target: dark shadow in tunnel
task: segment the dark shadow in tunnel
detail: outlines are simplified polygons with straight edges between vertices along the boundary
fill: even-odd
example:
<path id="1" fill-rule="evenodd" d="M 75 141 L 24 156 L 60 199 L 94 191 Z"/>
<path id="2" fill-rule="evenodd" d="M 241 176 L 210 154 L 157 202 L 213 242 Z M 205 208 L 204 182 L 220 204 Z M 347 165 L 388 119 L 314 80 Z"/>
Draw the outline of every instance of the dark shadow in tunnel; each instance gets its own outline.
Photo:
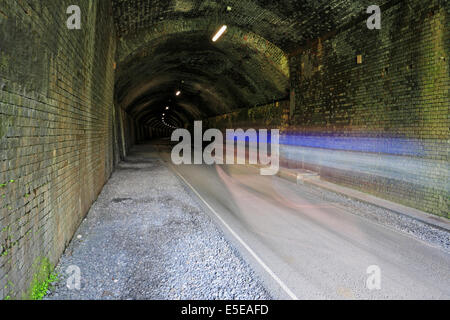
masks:
<path id="1" fill-rule="evenodd" d="M 208 30 L 177 33 L 161 36 L 141 46 L 118 65 L 116 80 L 116 101 L 134 121 L 137 143 L 157 137 L 168 137 L 175 128 L 191 128 L 195 120 L 203 120 L 235 110 L 251 106 L 264 104 L 279 99 L 286 99 L 289 93 L 289 75 L 286 58 L 277 64 L 272 61 L 266 52 L 259 51 L 255 47 L 233 37 L 226 36 L 217 43 L 211 41 Z M 284 55 L 279 48 L 279 54 Z"/>

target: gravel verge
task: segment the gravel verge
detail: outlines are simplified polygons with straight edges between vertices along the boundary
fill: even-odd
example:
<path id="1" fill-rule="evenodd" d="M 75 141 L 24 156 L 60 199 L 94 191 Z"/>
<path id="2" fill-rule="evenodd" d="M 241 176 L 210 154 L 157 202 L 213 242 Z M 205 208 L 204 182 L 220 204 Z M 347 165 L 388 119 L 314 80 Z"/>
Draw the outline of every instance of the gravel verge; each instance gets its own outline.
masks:
<path id="1" fill-rule="evenodd" d="M 128 300 L 188 300 L 234 299 L 239 300 L 272 299 L 256 274 L 226 239 L 221 231 L 184 188 L 178 179 L 159 159 L 156 152 L 143 152 L 150 146 L 136 148 L 135 152 L 124 162 L 120 163 L 79 228 L 56 268 L 59 278 L 45 299 L 52 300 L 113 300 L 117 299 Z M 81 290 L 70 290 L 66 284 L 71 274 L 66 273 L 69 266 L 78 266 L 81 272 Z"/>
<path id="2" fill-rule="evenodd" d="M 319 196 L 325 201 L 347 208 L 349 212 L 360 216 L 391 229 L 399 231 L 421 240 L 433 246 L 450 253 L 450 232 L 438 227 L 436 227 L 413 218 L 385 209 L 331 191 L 326 190 L 316 186 L 308 185 L 303 192 L 308 192 L 313 193 Z"/>

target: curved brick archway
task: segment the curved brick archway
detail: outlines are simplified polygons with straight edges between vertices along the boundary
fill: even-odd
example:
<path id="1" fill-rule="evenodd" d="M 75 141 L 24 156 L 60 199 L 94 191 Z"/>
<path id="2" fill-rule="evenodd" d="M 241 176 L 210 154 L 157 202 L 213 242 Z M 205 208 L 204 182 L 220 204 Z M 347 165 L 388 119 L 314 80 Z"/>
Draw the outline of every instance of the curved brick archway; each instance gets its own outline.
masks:
<path id="1" fill-rule="evenodd" d="M 156 137 L 169 137 L 174 127 L 190 128 L 194 120 L 203 120 L 206 126 L 217 128 L 274 128 L 282 130 L 281 165 L 290 169 L 301 168 L 316 171 L 324 180 L 356 189 L 437 216 L 449 218 L 449 79 L 450 25 L 449 2 L 444 0 L 377 0 L 382 12 L 382 30 L 368 30 L 366 10 L 372 0 L 62 0 L 0 0 L 0 298 L 21 298 L 28 294 L 38 262 L 56 263 L 117 165 L 134 144 Z M 81 8 L 81 30 L 67 29 L 67 8 L 75 3 Z M 225 23 L 229 30 L 218 42 L 212 43 L 212 35 Z"/>

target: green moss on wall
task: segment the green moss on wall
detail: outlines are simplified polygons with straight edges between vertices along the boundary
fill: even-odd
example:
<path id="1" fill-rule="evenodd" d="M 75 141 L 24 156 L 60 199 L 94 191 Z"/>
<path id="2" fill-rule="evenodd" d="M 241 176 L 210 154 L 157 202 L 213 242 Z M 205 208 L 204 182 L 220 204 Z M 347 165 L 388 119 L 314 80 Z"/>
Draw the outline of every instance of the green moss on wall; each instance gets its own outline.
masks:
<path id="1" fill-rule="evenodd" d="M 56 273 L 54 271 L 54 267 L 48 258 L 38 258 L 33 265 L 33 269 L 35 270 L 29 291 L 25 299 L 34 300 L 42 300 L 50 287 L 51 283 L 55 282 L 58 278 Z"/>
<path id="2" fill-rule="evenodd" d="M 10 117 L 4 116 L 5 115 L 0 115 L 0 139 L 1 139 L 6 135 L 8 128 L 10 125 Z"/>

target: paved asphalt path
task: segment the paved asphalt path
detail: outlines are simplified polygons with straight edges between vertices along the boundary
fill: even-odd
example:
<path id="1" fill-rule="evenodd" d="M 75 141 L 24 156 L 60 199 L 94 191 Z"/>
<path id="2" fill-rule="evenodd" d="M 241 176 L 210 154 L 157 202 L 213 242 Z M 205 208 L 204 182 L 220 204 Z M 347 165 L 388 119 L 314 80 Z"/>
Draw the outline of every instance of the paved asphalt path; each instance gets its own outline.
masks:
<path id="1" fill-rule="evenodd" d="M 306 186 L 299 186 L 276 177 L 259 176 L 257 171 L 247 166 L 171 165 L 169 155 L 162 152 L 162 157 L 199 200 L 251 264 L 263 278 L 276 298 L 321 299 L 450 299 L 450 253 L 441 248 L 358 215 L 356 209 L 338 201 L 332 202 L 326 200 L 316 191 Z M 369 290 L 367 285 L 369 265 L 380 267 L 380 290 Z"/>

